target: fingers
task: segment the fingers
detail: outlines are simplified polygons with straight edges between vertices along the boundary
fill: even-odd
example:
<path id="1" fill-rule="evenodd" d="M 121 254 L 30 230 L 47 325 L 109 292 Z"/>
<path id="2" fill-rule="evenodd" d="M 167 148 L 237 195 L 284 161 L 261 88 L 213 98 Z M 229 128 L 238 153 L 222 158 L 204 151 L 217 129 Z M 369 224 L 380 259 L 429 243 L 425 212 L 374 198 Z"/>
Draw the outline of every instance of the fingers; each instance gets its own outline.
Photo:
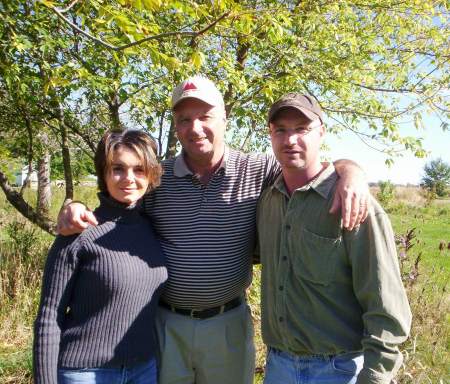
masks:
<path id="1" fill-rule="evenodd" d="M 341 213 L 342 223 L 344 228 L 348 229 L 352 220 L 351 218 L 352 214 L 356 216 L 357 212 L 351 210 L 353 209 L 355 194 L 351 193 L 348 187 L 343 187 L 338 185 L 333 200 L 332 205 L 329 212 L 333 214 L 337 214 Z"/>
<path id="2" fill-rule="evenodd" d="M 367 217 L 369 212 L 369 192 L 366 188 L 362 190 L 347 190 L 342 209 L 343 227 L 349 231 L 353 230 L 356 226 L 360 225 Z"/>
<path id="3" fill-rule="evenodd" d="M 354 225 L 362 224 L 360 223 L 364 222 L 368 215 L 369 211 L 369 207 L 368 196 L 365 195 L 361 197 L 359 207 L 359 212 L 356 218 L 356 224 Z"/>
<path id="4" fill-rule="evenodd" d="M 98 225 L 98 222 L 95 216 L 92 211 L 88 210 L 86 210 L 84 215 L 83 218 L 89 225 Z"/>
<path id="5" fill-rule="evenodd" d="M 88 227 L 89 223 L 83 220 L 79 217 L 62 216 L 64 217 L 60 220 L 58 220 L 57 231 L 60 235 L 67 236 L 75 234 L 80 233 Z"/>
<path id="6" fill-rule="evenodd" d="M 357 196 L 352 193 L 346 188 L 344 192 L 343 200 L 341 209 L 342 211 L 342 223 L 344 228 L 348 230 L 353 230 L 353 224 L 355 220 L 355 216 L 357 215 L 357 211 L 355 210 L 355 206 L 357 203 Z"/>
<path id="7" fill-rule="evenodd" d="M 90 225 L 97 225 L 97 221 L 93 213 L 87 209 L 87 207 L 82 204 L 78 203 L 70 203 L 60 211 L 58 217 L 57 232 L 62 235 L 66 236 L 75 234 L 80 233 L 84 230 Z"/>
<path id="8" fill-rule="evenodd" d="M 331 207 L 329 211 L 329 213 L 333 214 L 337 214 L 338 213 L 341 206 L 341 198 L 339 194 L 337 193 L 335 193 L 333 199 Z"/>
<path id="9" fill-rule="evenodd" d="M 346 229 L 350 231 L 363 222 L 368 216 L 370 206 L 369 201 L 369 192 L 367 188 L 359 189 L 354 189 L 347 186 L 342 188 L 337 188 L 329 213 L 338 214 L 340 209 L 342 219 L 342 226 Z"/>

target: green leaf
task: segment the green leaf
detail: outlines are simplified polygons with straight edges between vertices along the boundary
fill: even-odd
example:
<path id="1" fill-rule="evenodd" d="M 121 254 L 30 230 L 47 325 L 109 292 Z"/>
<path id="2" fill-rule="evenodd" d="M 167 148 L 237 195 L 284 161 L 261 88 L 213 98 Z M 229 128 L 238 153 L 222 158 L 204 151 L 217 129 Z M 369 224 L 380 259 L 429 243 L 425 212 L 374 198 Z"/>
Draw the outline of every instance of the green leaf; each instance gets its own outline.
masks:
<path id="1" fill-rule="evenodd" d="M 197 70 L 200 69 L 200 68 L 205 60 L 205 56 L 202 52 L 198 51 L 196 51 L 192 54 L 191 59 L 191 61 L 194 66 Z"/>
<path id="2" fill-rule="evenodd" d="M 143 5 L 147 10 L 154 11 L 158 10 L 161 6 L 162 5 L 162 1 L 160 0 L 142 0 Z"/>

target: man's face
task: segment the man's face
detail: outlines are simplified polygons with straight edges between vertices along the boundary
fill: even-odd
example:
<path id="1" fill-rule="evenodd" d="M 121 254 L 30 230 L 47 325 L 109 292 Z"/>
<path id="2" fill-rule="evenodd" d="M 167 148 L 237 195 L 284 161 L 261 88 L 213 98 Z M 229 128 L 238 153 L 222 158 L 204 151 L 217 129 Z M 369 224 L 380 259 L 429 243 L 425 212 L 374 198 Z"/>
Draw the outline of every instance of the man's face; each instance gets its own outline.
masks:
<path id="1" fill-rule="evenodd" d="M 224 138 L 226 125 L 225 113 L 223 109 L 211 106 L 197 99 L 191 98 L 187 98 L 179 103 L 174 110 L 174 118 L 176 133 L 181 144 L 188 157 L 195 159 L 206 159 L 211 158 L 219 151 L 223 151 Z"/>
<path id="2" fill-rule="evenodd" d="M 269 125 L 273 151 L 282 168 L 287 169 L 306 169 L 311 166 L 314 166 L 320 163 L 319 153 L 320 147 L 324 133 L 324 128 L 320 119 L 312 121 L 297 110 L 293 108 L 280 109 L 275 118 Z"/>

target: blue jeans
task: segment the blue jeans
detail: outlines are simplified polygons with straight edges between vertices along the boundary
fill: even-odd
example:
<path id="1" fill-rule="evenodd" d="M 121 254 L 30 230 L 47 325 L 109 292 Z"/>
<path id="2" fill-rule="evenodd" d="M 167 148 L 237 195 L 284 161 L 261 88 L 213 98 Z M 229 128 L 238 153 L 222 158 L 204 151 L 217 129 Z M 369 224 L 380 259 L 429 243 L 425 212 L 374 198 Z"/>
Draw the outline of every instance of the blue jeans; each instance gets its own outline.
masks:
<path id="1" fill-rule="evenodd" d="M 282 351 L 270 348 L 267 358 L 264 382 L 264 384 L 355 384 L 357 376 L 363 365 L 363 355 L 360 353 L 349 353 L 333 356 L 323 356 L 319 355 L 313 356 L 298 356 Z"/>
<path id="2" fill-rule="evenodd" d="M 148 363 L 131 367 L 115 368 L 92 368 L 70 369 L 62 368 L 58 369 L 58 384 L 157 384 L 157 371 L 155 358 L 153 359 Z"/>

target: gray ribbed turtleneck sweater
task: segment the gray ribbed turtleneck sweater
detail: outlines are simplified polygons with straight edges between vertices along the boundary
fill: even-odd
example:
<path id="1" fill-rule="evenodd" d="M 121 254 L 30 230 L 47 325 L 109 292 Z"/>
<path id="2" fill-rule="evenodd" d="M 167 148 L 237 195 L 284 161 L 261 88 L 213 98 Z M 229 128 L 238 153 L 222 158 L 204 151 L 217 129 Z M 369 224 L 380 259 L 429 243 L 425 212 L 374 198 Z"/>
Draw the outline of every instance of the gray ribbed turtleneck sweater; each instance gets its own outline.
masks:
<path id="1" fill-rule="evenodd" d="M 137 207 L 127 207 L 99 193 L 100 206 L 94 211 L 100 225 L 88 229 L 78 236 L 58 236 L 50 250 L 45 267 L 41 301 L 35 325 L 34 348 L 34 371 L 35 383 L 57 384 L 57 368 L 112 367 L 130 366 L 148 361 L 154 356 L 157 347 L 154 329 L 155 312 L 163 283 L 167 278 L 164 256 L 149 219 L 141 215 Z"/>

